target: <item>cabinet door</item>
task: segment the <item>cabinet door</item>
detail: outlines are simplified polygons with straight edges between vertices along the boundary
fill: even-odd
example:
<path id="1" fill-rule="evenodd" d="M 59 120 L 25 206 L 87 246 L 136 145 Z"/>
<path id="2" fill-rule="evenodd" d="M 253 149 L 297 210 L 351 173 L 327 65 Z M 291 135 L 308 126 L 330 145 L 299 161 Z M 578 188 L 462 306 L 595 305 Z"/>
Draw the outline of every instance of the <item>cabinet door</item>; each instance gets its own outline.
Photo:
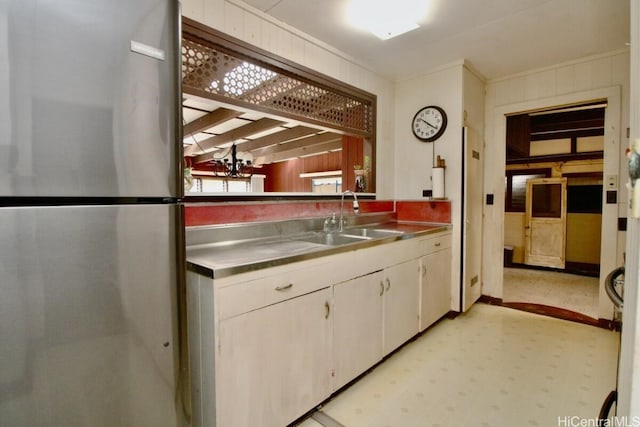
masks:
<path id="1" fill-rule="evenodd" d="M 383 317 L 384 321 L 383 336 L 383 347 L 385 356 L 412 337 L 418 332 L 419 322 L 420 259 L 414 259 L 385 269 L 385 292 Z"/>
<path id="2" fill-rule="evenodd" d="M 430 254 L 422 258 L 422 274 L 421 278 L 422 284 L 420 331 L 424 330 L 440 318 L 450 310 L 451 298 L 451 247 L 446 249 Z"/>
<path id="3" fill-rule="evenodd" d="M 382 305 L 384 289 L 384 274 L 380 271 L 345 282 L 334 286 L 333 352 L 334 356 L 334 368 L 335 372 L 334 389 L 340 388 L 379 361 L 382 357 Z"/>
<path id="4" fill-rule="evenodd" d="M 326 288 L 315 292 L 288 300 L 220 322 L 216 387 L 217 425 L 238 427 L 245 426 L 285 426 L 330 395 L 331 391 L 331 332 L 332 328 L 331 303 L 331 288 Z"/>

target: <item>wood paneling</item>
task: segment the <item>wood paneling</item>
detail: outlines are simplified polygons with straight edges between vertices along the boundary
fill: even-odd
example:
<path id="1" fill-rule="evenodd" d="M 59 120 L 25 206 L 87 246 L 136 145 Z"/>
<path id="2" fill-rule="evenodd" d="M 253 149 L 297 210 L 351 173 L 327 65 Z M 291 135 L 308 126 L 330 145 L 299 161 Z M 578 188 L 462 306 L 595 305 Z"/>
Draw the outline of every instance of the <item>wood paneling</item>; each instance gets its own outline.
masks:
<path id="1" fill-rule="evenodd" d="M 311 192 L 311 178 L 300 178 L 300 173 L 306 173 L 336 170 L 340 170 L 342 163 L 342 152 L 333 152 L 320 155 L 299 159 L 294 159 L 283 162 L 269 164 L 263 166 L 259 173 L 266 174 L 265 185 L 265 192 Z"/>
<path id="2" fill-rule="evenodd" d="M 507 153 L 507 159 L 525 158 L 529 157 L 529 144 L 531 131 L 530 122 L 530 118 L 528 114 L 520 114 L 522 115 L 507 116 L 507 139 L 506 143 Z"/>
<path id="3" fill-rule="evenodd" d="M 364 167 L 364 142 L 361 137 L 343 136 L 343 154 L 342 158 L 343 184 L 342 186 L 343 190 L 348 190 L 355 191 L 355 181 L 354 166 L 357 165 Z M 373 190 L 369 189 L 366 191 L 370 192 Z"/>
<path id="4" fill-rule="evenodd" d="M 567 238 L 566 257 L 567 261 L 590 264 L 600 264 L 601 246 L 601 231 L 602 215 L 589 213 L 569 213 L 567 216 Z"/>
<path id="5" fill-rule="evenodd" d="M 355 176 L 353 171 L 355 165 L 364 166 L 365 146 L 363 138 L 350 136 L 342 136 L 342 151 L 329 153 L 300 159 L 294 159 L 283 162 L 269 164 L 262 167 L 261 172 L 267 176 L 265 180 L 265 192 L 311 192 L 311 178 L 299 178 L 300 173 L 306 173 L 336 170 L 342 170 L 343 190 L 355 191 Z M 371 187 L 367 191 L 372 192 Z"/>

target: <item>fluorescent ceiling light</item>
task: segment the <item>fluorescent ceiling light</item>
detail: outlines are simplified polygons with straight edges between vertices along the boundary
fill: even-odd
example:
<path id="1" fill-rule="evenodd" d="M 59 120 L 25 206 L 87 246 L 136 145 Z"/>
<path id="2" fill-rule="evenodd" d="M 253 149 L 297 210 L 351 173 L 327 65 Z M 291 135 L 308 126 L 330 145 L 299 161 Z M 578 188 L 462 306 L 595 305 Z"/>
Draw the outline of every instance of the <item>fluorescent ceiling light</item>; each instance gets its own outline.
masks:
<path id="1" fill-rule="evenodd" d="M 230 71 L 226 73 L 223 82 L 216 80 L 211 82 L 210 87 L 217 91 L 223 90 L 226 92 L 236 96 L 240 96 L 244 93 L 255 88 L 269 80 L 277 76 L 276 73 L 254 64 L 244 62 Z"/>
<path id="2" fill-rule="evenodd" d="M 418 28 L 420 26 L 415 22 L 420 20 L 424 17 L 428 5 L 428 1 L 422 0 L 351 0 L 347 8 L 347 19 L 350 24 L 361 29 L 372 33 L 382 40 L 386 40 Z"/>

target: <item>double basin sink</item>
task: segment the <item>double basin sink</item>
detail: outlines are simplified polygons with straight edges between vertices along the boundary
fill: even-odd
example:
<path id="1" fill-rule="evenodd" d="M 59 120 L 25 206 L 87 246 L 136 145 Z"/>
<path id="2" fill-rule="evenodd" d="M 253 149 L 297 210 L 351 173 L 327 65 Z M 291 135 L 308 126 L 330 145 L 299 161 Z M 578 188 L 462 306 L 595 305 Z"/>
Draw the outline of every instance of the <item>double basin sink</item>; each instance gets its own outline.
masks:
<path id="1" fill-rule="evenodd" d="M 397 236 L 405 233 L 401 231 L 370 228 L 354 228 L 341 231 L 329 232 L 316 232 L 295 238 L 294 240 L 330 246 L 337 246 L 354 243 L 358 243 L 367 240 Z"/>
<path id="2" fill-rule="evenodd" d="M 444 224 L 414 223 L 398 222 L 385 216 L 371 217 L 382 221 L 363 223 L 346 228 L 342 231 L 317 231 L 323 224 L 318 220 L 295 220 L 231 226 L 214 226 L 187 230 L 187 267 L 215 278 L 301 261 L 318 257 L 414 237 L 445 230 L 451 226 Z"/>

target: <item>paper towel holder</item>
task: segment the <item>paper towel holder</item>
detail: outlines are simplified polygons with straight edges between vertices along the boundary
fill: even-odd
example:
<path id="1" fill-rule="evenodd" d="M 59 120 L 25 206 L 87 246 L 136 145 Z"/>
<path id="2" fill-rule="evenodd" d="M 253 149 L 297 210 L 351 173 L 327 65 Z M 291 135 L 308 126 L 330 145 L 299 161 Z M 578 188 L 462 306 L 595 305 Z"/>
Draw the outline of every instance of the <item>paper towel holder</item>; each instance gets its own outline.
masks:
<path id="1" fill-rule="evenodd" d="M 445 167 L 433 167 L 431 179 L 432 183 L 432 195 L 431 200 L 446 200 L 445 191 Z"/>

